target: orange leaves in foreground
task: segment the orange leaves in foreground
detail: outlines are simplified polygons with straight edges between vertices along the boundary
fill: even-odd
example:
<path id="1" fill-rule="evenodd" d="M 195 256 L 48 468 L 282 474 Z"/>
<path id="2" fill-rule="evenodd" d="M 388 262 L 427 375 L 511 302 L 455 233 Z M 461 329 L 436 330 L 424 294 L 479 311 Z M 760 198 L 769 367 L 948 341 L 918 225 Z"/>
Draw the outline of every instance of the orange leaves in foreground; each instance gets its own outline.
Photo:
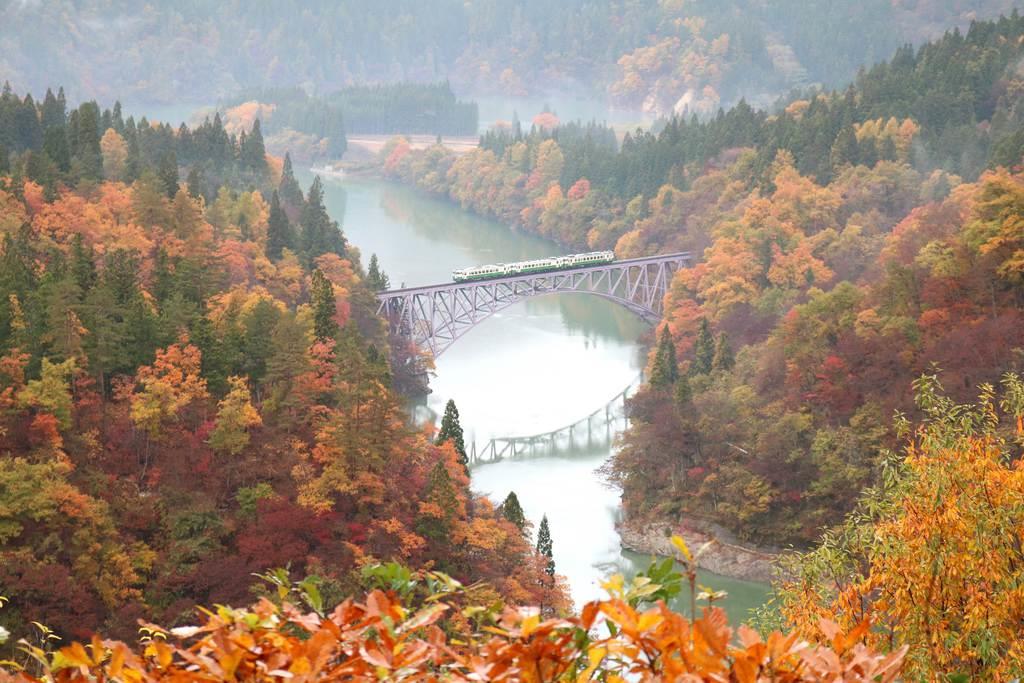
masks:
<path id="1" fill-rule="evenodd" d="M 721 609 L 712 607 L 692 623 L 661 603 L 641 612 L 619 597 L 588 603 L 578 617 L 542 620 L 536 609 L 506 609 L 499 618 L 482 607 L 469 607 L 459 612 L 443 594 L 431 596 L 425 606 L 413 611 L 394 594 L 375 590 L 360 604 L 348 598 L 328 615 L 301 612 L 288 602 L 279 607 L 264 598 L 248 611 L 219 607 L 202 626 L 177 628 L 134 649 L 120 642 L 93 640 L 92 646 L 70 645 L 51 657 L 36 651 L 42 677 L 0 672 L 0 682 L 115 680 L 145 681 L 228 680 L 352 681 L 356 680 L 465 681 L 735 681 L 741 683 L 819 681 L 894 681 L 901 668 L 905 648 L 884 657 L 873 653 L 860 643 L 866 624 L 846 635 L 828 621 L 820 624 L 827 646 L 812 646 L 793 635 L 774 633 L 764 640 L 750 629 L 740 628 L 737 643 Z M 470 635 L 449 639 L 441 621 L 468 619 L 478 624 Z"/>

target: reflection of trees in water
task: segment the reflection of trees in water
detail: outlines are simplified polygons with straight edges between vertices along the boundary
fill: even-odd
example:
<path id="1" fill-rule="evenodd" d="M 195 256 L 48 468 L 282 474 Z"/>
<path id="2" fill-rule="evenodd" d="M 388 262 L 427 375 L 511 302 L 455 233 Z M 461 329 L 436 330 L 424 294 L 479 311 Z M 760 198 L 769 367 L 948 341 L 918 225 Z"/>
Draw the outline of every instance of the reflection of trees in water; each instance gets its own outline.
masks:
<path id="1" fill-rule="evenodd" d="M 531 315 L 560 314 L 564 325 L 571 335 L 579 335 L 597 341 L 630 341 L 638 338 L 648 330 L 649 326 L 635 314 L 618 304 L 588 294 L 562 294 L 527 299 L 525 303 L 527 313 Z"/>
<path id="2" fill-rule="evenodd" d="M 546 457 L 587 458 L 607 455 L 613 446 L 616 436 L 628 426 L 627 399 L 642 385 L 643 375 L 638 375 L 630 384 L 600 407 L 579 420 L 550 431 L 531 435 L 496 437 L 482 443 L 475 440 L 469 446 L 471 464 L 480 464 L 507 459 L 525 459 Z"/>
<path id="3" fill-rule="evenodd" d="M 433 197 L 415 189 L 381 181 L 379 184 L 382 208 L 390 219 L 408 224 L 419 234 L 433 241 L 449 243 L 461 249 L 468 249 L 480 263 L 528 259 L 560 253 L 563 249 L 555 243 L 535 236 L 516 232 L 499 223 L 462 210 L 456 205 L 441 197 Z"/>
<path id="4" fill-rule="evenodd" d="M 524 460 L 554 457 L 569 459 L 581 459 L 606 458 L 614 444 L 615 438 L 627 425 L 626 419 L 620 416 L 608 422 L 595 423 L 592 427 L 580 426 L 571 433 L 566 430 L 543 437 L 508 439 L 495 439 L 482 444 L 471 444 L 477 448 L 470 453 L 471 465 L 480 466 L 507 459 Z"/>

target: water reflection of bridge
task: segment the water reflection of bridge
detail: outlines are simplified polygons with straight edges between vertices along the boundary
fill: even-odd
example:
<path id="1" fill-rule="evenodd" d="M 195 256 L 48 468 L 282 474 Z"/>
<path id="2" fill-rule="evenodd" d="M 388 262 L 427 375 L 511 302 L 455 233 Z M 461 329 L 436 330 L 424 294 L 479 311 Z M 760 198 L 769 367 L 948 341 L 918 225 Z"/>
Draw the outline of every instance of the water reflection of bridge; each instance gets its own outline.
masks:
<path id="1" fill-rule="evenodd" d="M 626 400 L 642 384 L 642 376 L 638 376 L 635 380 L 613 397 L 603 406 L 577 421 L 554 430 L 526 436 L 495 437 L 480 445 L 474 442 L 469 445 L 469 456 L 471 465 L 483 464 L 510 458 L 525 458 L 551 456 L 591 455 L 599 450 L 606 451 L 610 449 L 617 434 L 626 426 L 628 419 L 626 408 Z"/>

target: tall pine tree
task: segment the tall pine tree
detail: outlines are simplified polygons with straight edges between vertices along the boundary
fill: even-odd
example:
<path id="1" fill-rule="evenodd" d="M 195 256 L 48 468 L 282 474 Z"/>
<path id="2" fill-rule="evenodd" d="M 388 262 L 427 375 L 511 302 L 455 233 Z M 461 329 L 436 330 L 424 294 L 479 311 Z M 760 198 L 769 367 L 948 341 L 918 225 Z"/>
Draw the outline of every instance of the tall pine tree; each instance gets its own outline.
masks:
<path id="1" fill-rule="evenodd" d="M 690 369 L 690 374 L 695 376 L 710 373 L 713 367 L 713 363 L 715 354 L 715 341 L 711 332 L 709 323 L 706 318 L 702 318 L 700 324 L 695 342 L 694 351 L 694 360 Z"/>
<path id="2" fill-rule="evenodd" d="M 173 199 L 177 193 L 179 188 L 179 174 L 177 160 L 174 151 L 168 151 L 161 156 L 158 169 L 158 175 L 162 184 L 165 193 L 168 199 Z"/>
<path id="3" fill-rule="evenodd" d="M 341 256 L 345 256 L 345 241 L 338 224 L 328 216 L 323 200 L 323 187 L 321 179 L 318 175 L 312 184 L 306 201 L 301 213 L 301 248 L 307 264 L 314 262 L 315 258 L 325 253 L 334 253 Z"/>
<path id="4" fill-rule="evenodd" d="M 440 429 L 435 442 L 438 446 L 451 439 L 459 456 L 460 460 L 464 467 L 468 467 L 469 461 L 465 447 L 463 429 L 461 426 L 459 418 L 459 412 L 454 401 L 450 399 L 447 403 L 442 420 Z"/>
<path id="5" fill-rule="evenodd" d="M 378 259 L 376 254 L 372 254 L 368 268 L 366 282 L 368 287 L 374 291 L 381 291 L 389 289 L 390 285 L 389 278 L 384 272 L 380 270 Z"/>
<path id="6" fill-rule="evenodd" d="M 719 336 L 717 341 L 715 353 L 712 364 L 713 370 L 720 371 L 718 370 L 726 371 L 731 370 L 735 364 L 735 357 L 726 332 L 722 332 Z"/>
<path id="7" fill-rule="evenodd" d="M 432 503 L 441 511 L 441 515 L 421 516 L 416 525 L 416 529 L 419 534 L 435 542 L 449 539 L 458 510 L 458 501 L 456 488 L 444 463 L 439 461 L 431 471 L 424 497 L 426 501 Z"/>
<path id="8" fill-rule="evenodd" d="M 268 228 L 266 246 L 266 256 L 274 261 L 280 259 L 285 248 L 294 249 L 294 234 L 287 216 L 280 202 L 278 192 L 274 191 L 272 195 L 268 223 Z"/>
<path id="9" fill-rule="evenodd" d="M 298 210 L 303 206 L 304 200 L 303 194 L 299 185 L 294 175 L 290 154 L 286 152 L 282 172 L 282 178 L 279 187 L 280 198 L 283 203 L 293 209 Z"/>
<path id="10" fill-rule="evenodd" d="M 518 498 L 514 491 L 511 491 L 499 507 L 500 514 L 506 519 L 514 524 L 522 531 L 525 529 L 526 519 Z"/>
<path id="11" fill-rule="evenodd" d="M 244 168 L 258 174 L 263 174 L 266 170 L 266 153 L 261 128 L 260 120 L 256 119 L 253 125 L 251 132 L 247 135 L 240 151 L 240 160 Z"/>
<path id="12" fill-rule="evenodd" d="M 649 383 L 654 387 L 661 388 L 669 387 L 675 383 L 679 375 L 674 343 L 667 323 L 662 328 Z"/>
<path id="13" fill-rule="evenodd" d="M 336 310 L 335 294 L 331 283 L 319 269 L 313 271 L 311 278 L 310 297 L 314 320 L 314 337 L 320 341 L 337 340 L 339 327 L 335 318 Z"/>
<path id="14" fill-rule="evenodd" d="M 551 536 L 547 517 L 544 514 L 538 532 L 537 546 L 536 547 L 538 554 L 546 558 L 546 562 L 545 571 L 549 576 L 553 577 L 555 573 L 555 563 L 553 559 L 553 544 Z"/>
<path id="15" fill-rule="evenodd" d="M 193 166 L 190 170 L 187 176 L 187 190 L 189 195 L 194 199 L 199 199 L 203 194 L 203 181 L 201 172 L 197 166 Z"/>

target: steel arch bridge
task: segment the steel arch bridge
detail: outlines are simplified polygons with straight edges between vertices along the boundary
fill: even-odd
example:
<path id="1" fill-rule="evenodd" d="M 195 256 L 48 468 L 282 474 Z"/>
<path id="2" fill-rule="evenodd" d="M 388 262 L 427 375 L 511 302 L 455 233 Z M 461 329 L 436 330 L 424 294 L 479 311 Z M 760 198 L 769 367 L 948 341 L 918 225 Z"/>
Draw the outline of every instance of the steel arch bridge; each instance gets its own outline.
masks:
<path id="1" fill-rule="evenodd" d="M 606 264 L 542 273 L 507 276 L 490 280 L 415 287 L 378 292 L 378 313 L 388 319 L 391 335 L 409 338 L 421 348 L 430 350 L 436 359 L 468 331 L 492 315 L 526 298 L 554 293 L 583 293 L 597 296 L 619 303 L 649 321 L 656 322 L 661 318 L 664 298 L 675 272 L 688 265 L 691 259 L 689 251 L 671 254 L 617 261 Z"/>

